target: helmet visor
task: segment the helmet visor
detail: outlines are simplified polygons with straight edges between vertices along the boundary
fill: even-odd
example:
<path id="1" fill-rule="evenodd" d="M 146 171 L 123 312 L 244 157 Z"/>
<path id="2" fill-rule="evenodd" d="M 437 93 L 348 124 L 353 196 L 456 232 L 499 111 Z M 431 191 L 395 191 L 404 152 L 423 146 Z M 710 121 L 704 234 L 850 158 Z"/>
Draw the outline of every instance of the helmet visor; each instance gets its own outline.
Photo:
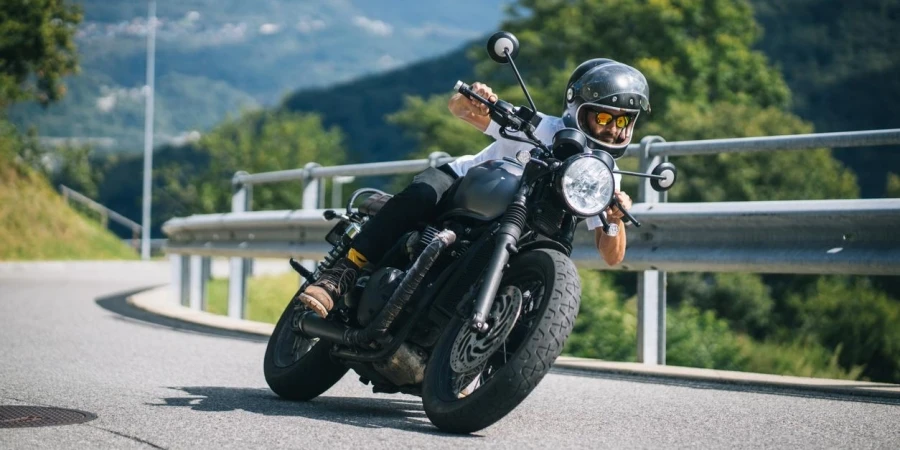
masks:
<path id="1" fill-rule="evenodd" d="M 620 148 L 628 145 L 631 140 L 634 126 L 639 114 L 640 110 L 619 108 L 593 103 L 585 103 L 578 108 L 577 115 L 578 126 L 586 135 L 591 140 L 603 147 Z"/>

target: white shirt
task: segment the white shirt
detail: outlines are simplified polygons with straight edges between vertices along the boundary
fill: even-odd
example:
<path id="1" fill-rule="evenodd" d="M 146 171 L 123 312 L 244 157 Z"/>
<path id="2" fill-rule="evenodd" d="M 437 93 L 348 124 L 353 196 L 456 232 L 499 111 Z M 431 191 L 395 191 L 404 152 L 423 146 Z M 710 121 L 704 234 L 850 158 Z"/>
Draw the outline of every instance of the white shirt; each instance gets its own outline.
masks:
<path id="1" fill-rule="evenodd" d="M 507 157 L 515 158 L 516 154 L 522 150 L 530 150 L 533 146 L 529 144 L 504 138 L 500 133 L 500 126 L 493 119 L 483 133 L 494 138 L 494 142 L 475 155 L 465 155 L 448 164 L 460 177 L 464 176 L 468 169 L 485 161 L 498 160 Z M 537 113 L 542 119 L 534 133 L 535 137 L 549 146 L 553 142 L 553 137 L 557 132 L 565 127 L 562 118 L 546 115 L 539 112 Z M 601 224 L 597 216 L 585 219 L 589 230 L 593 230 Z M 614 174 L 615 189 L 620 191 L 621 174 Z M 519 132 L 512 135 L 523 136 L 523 133 Z M 618 166 L 614 163 L 613 170 L 618 170 Z M 585 152 L 591 152 L 586 147 Z"/>

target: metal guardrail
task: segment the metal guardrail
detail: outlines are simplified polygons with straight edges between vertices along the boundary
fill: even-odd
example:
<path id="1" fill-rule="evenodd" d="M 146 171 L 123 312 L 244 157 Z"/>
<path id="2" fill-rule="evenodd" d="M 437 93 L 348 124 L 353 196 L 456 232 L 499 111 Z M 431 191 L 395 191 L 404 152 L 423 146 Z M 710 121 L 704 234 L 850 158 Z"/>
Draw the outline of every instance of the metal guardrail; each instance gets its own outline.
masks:
<path id="1" fill-rule="evenodd" d="M 73 200 L 83 205 L 99 214 L 101 223 L 104 228 L 108 227 L 109 219 L 132 230 L 132 245 L 139 249 L 139 243 L 134 242 L 140 237 L 142 229 L 141 225 L 114 211 L 82 194 L 75 190 L 61 184 L 59 185 L 60 191 L 65 201 Z"/>
<path id="2" fill-rule="evenodd" d="M 874 200 L 847 200 L 699 203 L 635 204 L 632 210 L 644 225 L 640 228 L 628 227 L 626 259 L 616 269 L 632 271 L 657 270 L 676 271 L 887 275 L 900 273 L 900 242 L 894 230 L 900 229 L 900 199 L 878 199 Z M 174 219 L 164 224 L 163 231 L 170 237 L 165 247 L 168 253 L 190 255 L 321 259 L 331 247 L 323 239 L 334 223 L 323 219 L 322 210 L 267 211 L 202 215 Z M 593 233 L 581 226 L 576 235 L 572 257 L 579 267 L 610 269 L 598 258 Z"/>
<path id="3" fill-rule="evenodd" d="M 646 364 L 665 364 L 665 295 L 666 271 L 727 271 L 773 273 L 834 273 L 872 275 L 900 274 L 900 238 L 892 237 L 892 231 L 900 228 L 900 200 L 841 200 L 665 204 L 666 196 L 650 189 L 648 180 L 642 180 L 633 210 L 645 226 L 639 228 L 629 227 L 625 261 L 614 269 L 638 271 L 638 359 Z M 165 251 L 173 255 L 177 287 L 182 303 L 198 308 L 205 303 L 205 275 L 191 276 L 201 273 L 204 259 L 213 256 L 231 257 L 231 276 L 229 286 L 229 316 L 243 317 L 246 310 L 246 282 L 250 257 L 286 257 L 319 258 L 329 249 L 323 238 L 330 226 L 321 216 L 319 192 L 322 178 L 350 175 L 357 176 L 412 173 L 453 160 L 445 154 L 433 153 L 428 159 L 326 167 L 311 163 L 300 169 L 259 174 L 237 173 L 232 180 L 235 188 L 231 213 L 203 215 L 171 219 L 162 228 L 169 237 Z M 649 136 L 629 147 L 625 155 L 638 157 L 640 171 L 647 172 L 670 155 L 674 156 L 728 152 L 745 152 L 900 144 L 900 129 L 854 132 L 693 141 L 667 143 L 659 136 Z M 303 180 L 303 210 L 248 212 L 253 184 Z M 581 267 L 604 268 L 593 246 L 593 235 L 583 228 L 576 235 L 573 259 Z"/>

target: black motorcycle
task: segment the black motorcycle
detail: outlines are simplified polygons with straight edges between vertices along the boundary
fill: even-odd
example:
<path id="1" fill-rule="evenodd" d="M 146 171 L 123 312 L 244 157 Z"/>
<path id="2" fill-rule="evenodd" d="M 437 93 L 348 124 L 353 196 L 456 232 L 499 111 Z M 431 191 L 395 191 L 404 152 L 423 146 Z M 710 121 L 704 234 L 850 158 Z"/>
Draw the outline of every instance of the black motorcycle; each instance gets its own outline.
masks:
<path id="1" fill-rule="evenodd" d="M 534 147 L 511 158 L 486 162 L 472 168 L 452 186 L 443 215 L 402 237 L 381 261 L 363 268 L 354 288 L 336 302 L 335 307 L 324 320 L 295 299 L 286 307 L 269 341 L 264 360 L 265 377 L 271 389 L 284 399 L 310 400 L 325 392 L 352 368 L 376 392 L 421 395 L 427 416 L 440 430 L 465 434 L 488 427 L 508 414 L 537 386 L 561 353 L 579 312 L 581 290 L 578 273 L 570 257 L 575 229 L 585 218 L 600 215 L 605 229 L 609 226 L 601 213 L 615 201 L 613 172 L 648 177 L 656 191 L 668 190 L 675 182 L 676 170 L 671 163 L 662 163 L 649 174 L 614 171 L 614 158 L 604 151 L 585 152 L 586 137 L 576 129 L 562 129 L 548 146 L 534 137 L 536 110 L 513 60 L 519 49 L 514 35 L 499 31 L 488 42 L 488 51 L 493 60 L 511 65 L 530 105 L 517 107 L 501 100 L 491 104 L 458 81 L 455 90 L 488 106 L 504 137 L 529 143 Z M 333 247 L 313 274 L 292 259 L 291 264 L 307 281 L 300 291 L 347 253 L 355 236 L 390 196 L 376 189 L 361 189 L 351 196 L 344 214 L 326 210 L 325 219 L 339 221 L 325 238 Z M 626 218 L 637 227 L 641 225 L 626 212 Z M 365 200 L 354 210 L 353 205 L 364 196 Z"/>

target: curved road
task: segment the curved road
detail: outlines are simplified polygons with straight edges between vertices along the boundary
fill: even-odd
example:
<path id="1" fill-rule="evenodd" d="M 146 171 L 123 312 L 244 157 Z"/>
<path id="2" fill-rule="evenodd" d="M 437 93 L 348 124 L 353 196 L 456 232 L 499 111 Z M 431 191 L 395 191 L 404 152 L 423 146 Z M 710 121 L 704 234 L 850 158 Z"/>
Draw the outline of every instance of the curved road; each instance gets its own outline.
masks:
<path id="1" fill-rule="evenodd" d="M 97 414 L 96 420 L 76 425 L 16 429 L 0 428 L 0 448 L 353 448 L 473 448 L 485 446 L 508 448 L 687 447 L 714 448 L 900 448 L 900 400 L 846 397 L 686 382 L 674 382 L 557 371 L 548 376 L 519 408 L 496 425 L 470 436 L 450 436 L 437 431 L 428 421 L 416 396 L 373 394 L 350 373 L 324 396 L 303 405 L 280 400 L 267 389 L 261 370 L 265 341 L 240 335 L 230 335 L 153 317 L 127 306 L 125 296 L 143 288 L 165 283 L 169 275 L 165 263 L 59 263 L 34 267 L 0 265 L 0 405 L 35 405 L 77 409 Z"/>

